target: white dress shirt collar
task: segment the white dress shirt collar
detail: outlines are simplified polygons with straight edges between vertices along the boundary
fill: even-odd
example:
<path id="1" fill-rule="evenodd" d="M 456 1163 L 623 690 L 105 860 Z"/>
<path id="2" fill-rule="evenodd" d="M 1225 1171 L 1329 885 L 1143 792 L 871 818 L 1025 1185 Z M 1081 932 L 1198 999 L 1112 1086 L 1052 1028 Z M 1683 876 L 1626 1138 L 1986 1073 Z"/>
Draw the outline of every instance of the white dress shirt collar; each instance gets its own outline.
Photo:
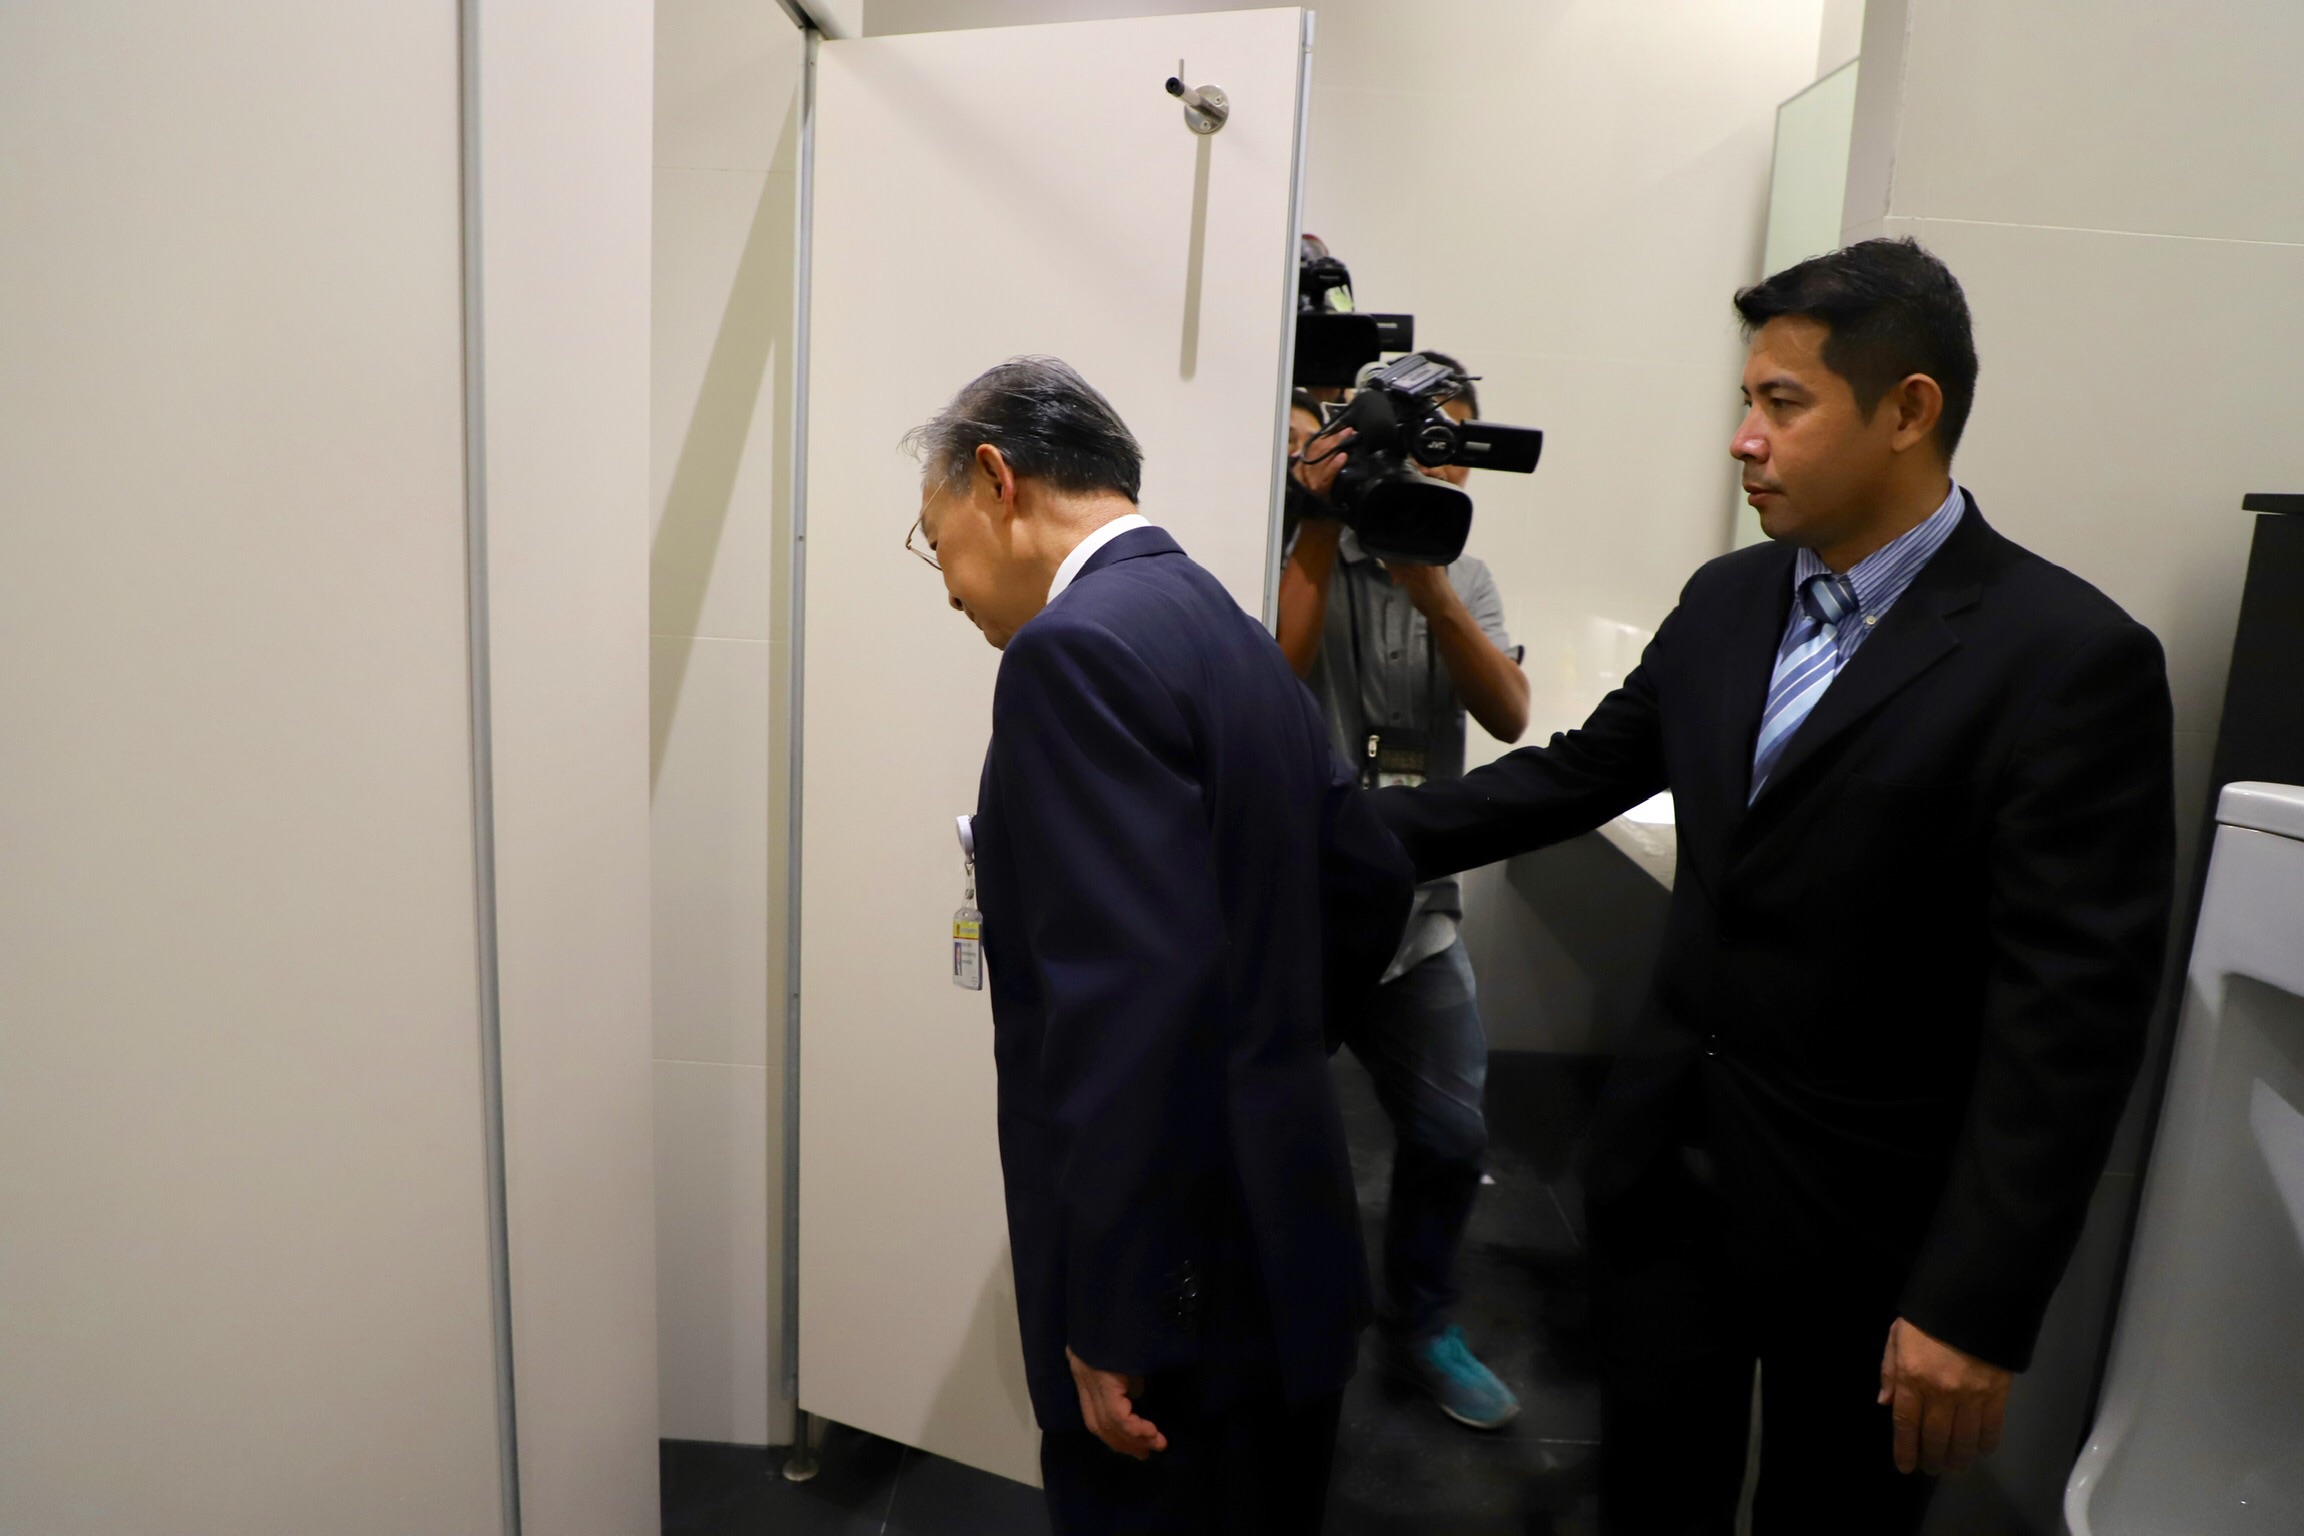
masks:
<path id="1" fill-rule="evenodd" d="M 1103 525 L 1086 536 L 1061 562 L 1052 581 L 1047 600 L 1051 604 L 1069 587 L 1089 560 L 1106 545 L 1125 533 L 1151 526 L 1148 519 L 1139 513 L 1130 513 Z"/>

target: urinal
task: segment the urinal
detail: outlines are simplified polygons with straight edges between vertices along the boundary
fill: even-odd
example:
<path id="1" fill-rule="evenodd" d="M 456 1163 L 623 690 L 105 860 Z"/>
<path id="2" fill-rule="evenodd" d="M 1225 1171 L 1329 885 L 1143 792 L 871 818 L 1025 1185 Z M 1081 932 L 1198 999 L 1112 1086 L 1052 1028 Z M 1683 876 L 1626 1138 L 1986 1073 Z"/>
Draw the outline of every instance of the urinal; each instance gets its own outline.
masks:
<path id="1" fill-rule="evenodd" d="M 2224 790 L 2169 1077 L 2097 1420 L 2066 1486 L 2065 1515 L 2072 1536 L 2213 1536 L 2304 1532 L 2304 787 L 2235 783 Z"/>

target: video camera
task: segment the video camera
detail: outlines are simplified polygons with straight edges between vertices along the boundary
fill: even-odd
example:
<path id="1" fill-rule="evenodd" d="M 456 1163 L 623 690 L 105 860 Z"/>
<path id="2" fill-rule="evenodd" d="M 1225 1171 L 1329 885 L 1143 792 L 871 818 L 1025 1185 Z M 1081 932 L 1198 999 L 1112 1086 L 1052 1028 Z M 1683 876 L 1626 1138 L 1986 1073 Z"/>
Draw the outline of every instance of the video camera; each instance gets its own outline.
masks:
<path id="1" fill-rule="evenodd" d="M 1362 548 L 1378 558 L 1413 564 L 1446 565 L 1460 556 L 1472 521 L 1473 499 L 1458 487 L 1420 472 L 1416 467 L 1456 464 L 1530 474 L 1539 462 L 1544 434 L 1539 430 L 1450 417 L 1442 407 L 1472 382 L 1464 373 L 1415 352 L 1365 378 L 1351 402 L 1329 418 L 1328 429 L 1351 428 L 1355 435 L 1339 449 L 1346 457 L 1328 494 L 1334 516 L 1354 531 Z"/>
<path id="2" fill-rule="evenodd" d="M 1304 235 L 1300 240 L 1299 285 L 1292 381 L 1299 387 L 1351 387 L 1362 369 L 1386 353 L 1404 353 L 1414 348 L 1412 315 L 1359 313 L 1354 306 L 1349 270 L 1341 260 L 1331 256 L 1318 236 Z"/>

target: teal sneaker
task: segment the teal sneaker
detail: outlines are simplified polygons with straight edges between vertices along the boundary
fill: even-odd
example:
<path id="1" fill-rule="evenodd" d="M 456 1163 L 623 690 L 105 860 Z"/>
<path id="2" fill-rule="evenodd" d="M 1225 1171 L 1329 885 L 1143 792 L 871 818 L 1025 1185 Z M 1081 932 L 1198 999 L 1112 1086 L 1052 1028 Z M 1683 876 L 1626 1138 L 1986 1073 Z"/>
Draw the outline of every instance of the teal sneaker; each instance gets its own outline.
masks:
<path id="1" fill-rule="evenodd" d="M 1494 1373 L 1472 1354 L 1459 1328 L 1453 1325 L 1425 1339 L 1394 1344 L 1391 1350 L 1395 1369 L 1413 1381 L 1447 1416 L 1473 1429 L 1494 1430 L 1512 1421 L 1521 1410 L 1517 1398 Z"/>

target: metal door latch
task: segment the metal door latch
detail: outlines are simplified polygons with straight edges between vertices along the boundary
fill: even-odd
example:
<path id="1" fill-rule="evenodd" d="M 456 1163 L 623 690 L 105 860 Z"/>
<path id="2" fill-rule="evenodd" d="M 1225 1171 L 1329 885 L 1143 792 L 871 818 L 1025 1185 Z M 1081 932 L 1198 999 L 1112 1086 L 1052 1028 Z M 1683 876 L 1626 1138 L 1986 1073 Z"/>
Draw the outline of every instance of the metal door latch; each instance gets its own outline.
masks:
<path id="1" fill-rule="evenodd" d="M 1185 120 L 1191 131 L 1203 135 L 1211 135 L 1222 129 L 1229 116 L 1229 103 L 1226 94 L 1218 87 L 1211 85 L 1194 88 L 1186 86 L 1183 79 L 1184 61 L 1180 59 L 1177 73 L 1166 81 L 1166 91 L 1183 103 Z"/>

